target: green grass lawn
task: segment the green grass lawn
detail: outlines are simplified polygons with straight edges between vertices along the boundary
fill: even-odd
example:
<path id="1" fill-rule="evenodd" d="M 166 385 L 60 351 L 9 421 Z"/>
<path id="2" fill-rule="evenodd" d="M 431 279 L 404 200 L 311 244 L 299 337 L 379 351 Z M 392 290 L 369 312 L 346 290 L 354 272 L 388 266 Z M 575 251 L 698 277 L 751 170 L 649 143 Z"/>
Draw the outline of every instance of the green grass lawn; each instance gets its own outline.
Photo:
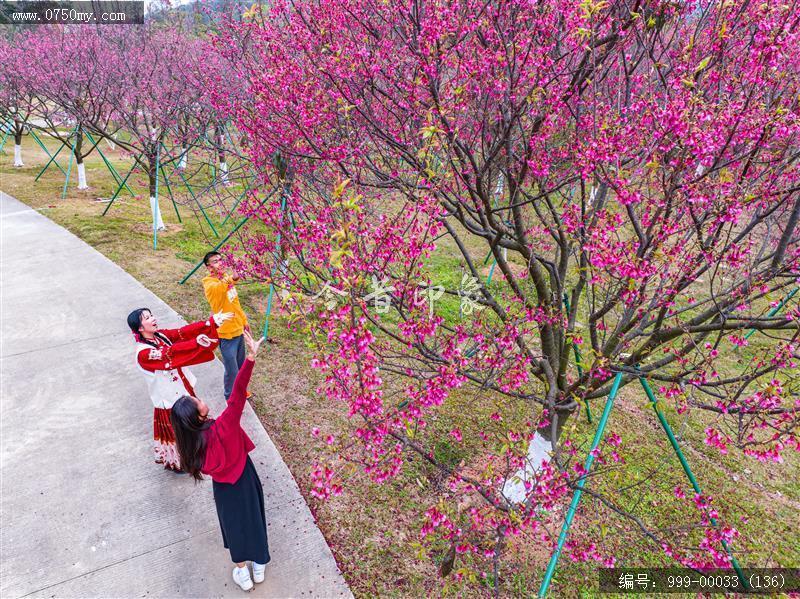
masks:
<path id="1" fill-rule="evenodd" d="M 490 596 L 492 591 L 482 582 L 442 587 L 435 560 L 417 559 L 421 515 L 445 492 L 439 474 L 413 458 L 398 478 L 381 485 L 370 484 L 358 470 L 346 477 L 344 494 L 322 504 L 309 497 L 308 467 L 323 444 L 309 434 L 315 425 L 325 434 L 346 431 L 346 406 L 334 405 L 316 393 L 317 374 L 308 367 L 309 353 L 300 334 L 290 331 L 281 315 L 274 313 L 270 333 L 278 343 L 269 347 L 268 359 L 261 362 L 252 386 L 258 414 L 296 478 L 354 593 L 359 597 Z M 130 273 L 189 320 L 203 318 L 208 312 L 201 285 L 203 267 L 183 285 L 177 284 L 218 240 L 190 195 L 173 184 L 181 223 L 167 195 L 160 199 L 167 231 L 159 235 L 155 250 L 146 182 L 140 174 L 128 180 L 137 198 L 124 191 L 105 217 L 101 215 L 117 185 L 97 154 L 87 159 L 88 191 L 75 190 L 75 170 L 65 199 L 60 199 L 65 176 L 52 168 L 35 184 L 33 180 L 47 160 L 45 153 L 26 136 L 23 147 L 25 168 L 12 168 L 13 145 L 7 144 L 0 161 L 0 188 L 73 232 Z M 686 454 L 705 492 L 714 497 L 721 519 L 740 529 L 742 537 L 736 544 L 737 556 L 744 567 L 795 566 L 800 562 L 798 456 L 791 453 L 783 464 L 761 464 L 734 451 L 725 457 L 703 443 L 706 420 L 695 417 L 687 421 L 665 404 L 666 417 L 682 439 Z M 625 462 L 589 483 L 589 488 L 613 498 L 616 504 L 641 516 L 650 526 L 667 528 L 679 526 L 692 514 L 671 493 L 675 485 L 690 488 L 643 392 L 633 384 L 623 389 L 606 430 L 623 438 Z M 475 456 L 480 448 L 469 440 L 490 414 L 501 408 L 520 421 L 530 417 L 522 406 L 509 408 L 507 399 L 464 388 L 456 392 L 428 418 L 430 427 L 440 432 L 459 426 L 466 440 L 462 445 L 441 441 L 434 449 L 436 456 L 454 464 Z M 640 535 L 632 522 L 616 516 L 586 495 L 574 528 L 583 536 L 593 536 L 603 552 L 615 555 L 620 566 L 639 567 L 669 565 L 669 561 L 654 544 Z M 510 550 L 511 558 L 502 571 L 502 596 L 534 596 L 549 553 L 535 538 L 516 540 Z M 597 563 L 576 564 L 563 558 L 551 589 L 558 597 L 597 596 Z M 443 243 L 429 264 L 433 279 L 457 288 L 461 277 L 460 259 Z M 239 284 L 241 302 L 255 327 L 263 326 L 266 289 L 262 283 Z M 219 200 L 202 202 L 221 237 L 228 232 L 238 218 L 221 225 L 240 188 L 233 186 Z M 595 430 L 580 413 L 570 421 L 577 442 L 588 446 Z M 123 176 L 131 161 L 103 145 L 103 151 Z M 442 303 L 447 320 L 458 320 L 458 299 Z M 210 172 L 199 172 L 196 181 L 210 183 Z"/>

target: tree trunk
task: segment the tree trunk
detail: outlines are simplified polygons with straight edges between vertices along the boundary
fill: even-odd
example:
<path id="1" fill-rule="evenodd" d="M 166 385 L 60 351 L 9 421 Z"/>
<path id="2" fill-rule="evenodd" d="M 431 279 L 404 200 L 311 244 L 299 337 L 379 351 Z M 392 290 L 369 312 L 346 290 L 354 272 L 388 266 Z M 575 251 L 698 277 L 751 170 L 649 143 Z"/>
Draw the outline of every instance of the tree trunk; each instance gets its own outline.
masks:
<path id="1" fill-rule="evenodd" d="M 214 127 L 214 137 L 218 155 L 219 179 L 223 185 L 229 185 L 228 170 L 228 166 L 226 160 L 224 141 L 224 130 L 216 124 Z"/>
<path id="2" fill-rule="evenodd" d="M 83 131 L 82 127 L 78 127 L 77 132 L 77 137 L 74 149 L 74 154 L 76 161 L 78 173 L 78 189 L 83 190 L 88 189 L 84 160 L 84 156 L 82 152 L 83 138 Z"/>
<path id="3" fill-rule="evenodd" d="M 14 140 L 15 144 L 14 151 L 14 167 L 23 167 L 24 165 L 22 158 L 22 147 L 21 149 L 23 130 L 23 123 L 19 119 L 15 118 L 14 125 Z"/>
<path id="4" fill-rule="evenodd" d="M 567 421 L 575 410 L 561 410 L 556 404 L 556 412 L 550 420 L 552 420 L 545 426 L 543 426 L 538 429 L 536 434 L 540 436 L 549 443 L 558 442 L 563 431 Z"/>
<path id="5" fill-rule="evenodd" d="M 149 156 L 148 174 L 149 180 L 149 189 L 151 213 L 153 217 L 154 227 L 160 231 L 166 228 L 162 219 L 161 211 L 157 201 L 157 179 L 156 162 L 155 153 Z"/>
<path id="6" fill-rule="evenodd" d="M 567 421 L 575 410 L 560 410 L 556 407 L 556 415 L 547 426 L 540 427 L 529 442 L 527 456 L 524 468 L 519 470 L 507 480 L 503 488 L 503 494 L 510 503 L 520 503 L 524 501 L 528 493 L 524 481 L 533 481 L 535 475 L 542 467 L 543 462 L 548 464 L 552 458 L 554 445 L 558 442 Z"/>

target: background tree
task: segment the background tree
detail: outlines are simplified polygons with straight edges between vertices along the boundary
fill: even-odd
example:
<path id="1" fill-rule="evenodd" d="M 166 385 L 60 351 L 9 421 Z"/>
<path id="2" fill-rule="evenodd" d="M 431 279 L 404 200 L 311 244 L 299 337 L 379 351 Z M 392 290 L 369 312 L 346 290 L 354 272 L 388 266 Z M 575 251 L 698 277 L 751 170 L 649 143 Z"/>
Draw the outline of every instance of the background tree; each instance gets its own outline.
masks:
<path id="1" fill-rule="evenodd" d="M 21 50 L 19 45 L 20 35 L 16 35 L 10 38 L 0 36 L 0 57 L 3 67 L 0 71 L 0 119 L 4 132 L 8 130 L 14 141 L 14 167 L 20 167 L 24 166 L 22 155 L 22 137 L 29 125 L 29 121 L 35 112 L 41 108 L 41 102 L 37 92 L 27 74 L 29 59 Z"/>
<path id="2" fill-rule="evenodd" d="M 160 213 L 156 206 L 158 167 L 179 160 L 185 152 L 184 140 L 197 138 L 204 126 L 190 117 L 202 94 L 202 89 L 195 84 L 197 80 L 189 67 L 192 63 L 190 57 L 203 52 L 205 47 L 202 41 L 174 29 L 150 26 L 124 27 L 106 26 L 77 34 L 94 50 L 86 54 L 86 71 L 93 74 L 86 97 L 77 98 L 68 103 L 69 110 L 87 128 L 108 139 L 130 154 L 147 175 L 150 199 L 158 228 L 164 228 Z M 187 126 L 191 123 L 194 130 L 193 135 Z"/>
<path id="3" fill-rule="evenodd" d="M 86 139 L 87 122 L 95 123 L 95 129 L 113 129 L 109 122 L 110 107 L 104 95 L 110 87 L 117 84 L 112 71 L 106 68 L 103 59 L 109 57 L 109 49 L 103 37 L 94 29 L 53 25 L 37 28 L 20 35 L 14 49 L 22 63 L 21 73 L 38 100 L 35 109 L 36 128 L 65 146 L 75 158 L 78 176 L 78 189 L 87 189 L 88 185 L 84 161 L 97 146 Z"/>

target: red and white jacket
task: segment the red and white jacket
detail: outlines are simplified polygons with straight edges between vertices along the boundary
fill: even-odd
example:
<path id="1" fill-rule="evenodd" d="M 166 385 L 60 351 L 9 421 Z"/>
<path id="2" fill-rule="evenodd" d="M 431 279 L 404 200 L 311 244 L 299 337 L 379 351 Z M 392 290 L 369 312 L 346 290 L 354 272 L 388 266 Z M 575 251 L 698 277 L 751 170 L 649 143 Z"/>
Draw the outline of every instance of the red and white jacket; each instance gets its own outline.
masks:
<path id="1" fill-rule="evenodd" d="M 136 339 L 137 352 L 136 357 L 137 365 L 146 378 L 151 399 L 155 408 L 170 409 L 182 395 L 195 395 L 194 386 L 197 378 L 185 366 L 203 363 L 214 359 L 214 351 L 218 341 L 217 328 L 213 318 L 207 320 L 196 322 L 177 329 L 165 329 L 157 331 L 152 344 L 144 341 L 139 335 Z M 207 348 L 199 345 L 196 338 L 203 333 L 216 342 Z"/>

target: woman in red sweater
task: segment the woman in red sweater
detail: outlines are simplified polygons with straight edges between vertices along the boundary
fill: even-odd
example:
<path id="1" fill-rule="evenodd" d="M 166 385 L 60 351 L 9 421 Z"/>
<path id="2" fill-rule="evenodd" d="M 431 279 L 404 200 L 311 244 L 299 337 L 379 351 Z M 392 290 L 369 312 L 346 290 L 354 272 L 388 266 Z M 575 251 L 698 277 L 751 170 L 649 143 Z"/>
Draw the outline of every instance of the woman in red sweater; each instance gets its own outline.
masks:
<path id="1" fill-rule="evenodd" d="M 256 341 L 245 331 L 244 336 L 247 349 L 247 357 L 236 378 L 227 406 L 217 419 L 208 418 L 209 407 L 200 399 L 190 396 L 184 396 L 177 400 L 172 408 L 171 417 L 183 469 L 198 480 L 202 480 L 202 473 L 211 476 L 216 507 L 225 547 L 229 549 L 232 560 L 236 565 L 233 570 L 233 580 L 244 590 L 252 589 L 254 581 L 258 583 L 264 580 L 265 565 L 270 561 L 262 484 L 248 453 L 256 447 L 239 425 L 246 399 L 246 394 L 256 355 L 264 338 Z M 252 580 L 246 564 L 247 560 L 253 562 L 253 576 Z"/>

